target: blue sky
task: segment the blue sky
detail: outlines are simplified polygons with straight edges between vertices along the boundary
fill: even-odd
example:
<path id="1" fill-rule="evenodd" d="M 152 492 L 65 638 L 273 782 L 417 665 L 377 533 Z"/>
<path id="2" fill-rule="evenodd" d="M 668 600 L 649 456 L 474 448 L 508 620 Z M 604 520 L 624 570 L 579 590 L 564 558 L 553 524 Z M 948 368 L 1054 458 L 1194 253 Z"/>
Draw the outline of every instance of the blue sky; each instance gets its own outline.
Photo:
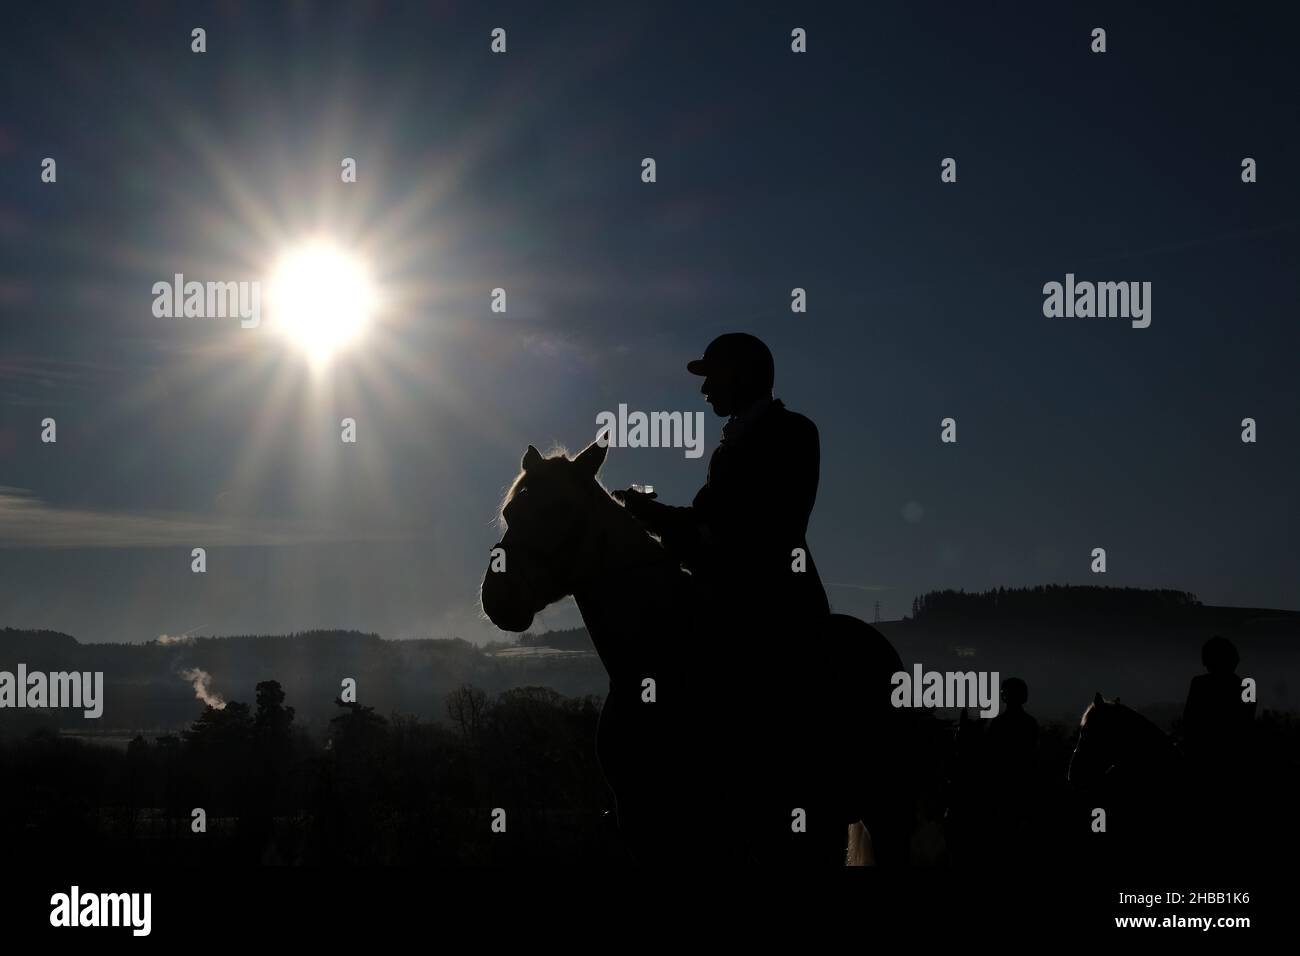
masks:
<path id="1" fill-rule="evenodd" d="M 809 541 L 838 610 L 899 617 L 925 589 L 1074 582 L 1189 589 L 1210 603 L 1296 608 L 1300 574 L 1297 211 L 1297 92 L 1293 14 L 1185 5 L 1152 14 L 1120 4 L 1028 5 L 718 5 L 300 4 L 279 12 L 256 4 L 135 5 L 130 15 L 89 3 L 16 11 L 0 45 L 0 624 L 63 629 L 85 640 L 148 640 L 164 633 L 264 633 L 351 626 L 394 636 L 498 637 L 473 608 L 500 498 L 527 444 L 583 446 L 603 409 L 708 411 L 683 365 L 720 331 L 760 334 L 776 354 L 778 396 L 821 428 L 823 477 Z M 276 337 L 231 321 L 155 318 L 150 286 L 179 272 L 201 280 L 259 280 L 285 246 L 320 231 L 363 250 L 388 305 L 366 339 L 316 375 Z M 1152 282 L 1152 323 L 1043 317 L 1043 284 L 1078 279 Z M 704 463 L 672 449 L 615 449 L 603 473 L 609 487 L 649 481 L 666 501 L 685 503 L 704 479 Z M 1104 582 L 1088 572 L 1092 547 L 1109 554 Z M 358 420 L 357 445 L 338 442 L 340 418 Z M 194 546 L 209 548 L 207 575 L 189 572 Z M 789 52 L 792 27 L 808 29 L 808 54 Z M 957 158 L 958 183 L 939 183 L 939 161 Z M 958 444 L 939 443 L 939 421 L 957 419 Z M 508 53 L 490 54 L 489 31 L 507 28 Z M 356 184 L 338 181 L 342 156 L 358 160 Z M 1094 26 L 1108 29 L 1108 53 L 1088 51 Z M 39 182 L 43 157 L 58 159 L 58 183 Z M 808 313 L 789 312 L 793 287 L 808 289 Z M 1243 445 L 1239 422 L 1256 418 L 1260 441 Z M 1244 156 L 1259 161 L 1259 182 L 1240 182 Z M 208 53 L 190 52 L 192 27 L 206 28 Z M 58 421 L 58 443 L 39 441 L 44 416 Z M 640 182 L 642 157 L 656 158 L 658 182 Z M 508 290 L 506 314 L 489 310 L 494 287 Z M 706 456 L 722 422 L 708 414 Z M 561 607 L 541 627 L 575 623 Z"/>

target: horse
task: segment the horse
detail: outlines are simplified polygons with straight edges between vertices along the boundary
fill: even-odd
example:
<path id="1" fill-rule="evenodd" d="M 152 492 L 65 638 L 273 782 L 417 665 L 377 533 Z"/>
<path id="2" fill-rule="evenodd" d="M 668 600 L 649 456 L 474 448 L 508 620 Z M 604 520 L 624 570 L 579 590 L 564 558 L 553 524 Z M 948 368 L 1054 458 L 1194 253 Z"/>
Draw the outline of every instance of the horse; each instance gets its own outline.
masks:
<path id="1" fill-rule="evenodd" d="M 1171 863 L 1189 857 L 1191 825 L 1185 759 L 1172 738 L 1136 711 L 1098 693 L 1082 714 L 1075 750 L 1071 756 L 1067 772 L 1067 783 L 1084 797 L 1092 818 L 1098 808 L 1105 810 L 1106 829 L 1088 834 L 1100 838 L 1093 848 L 1105 850 L 1097 855 L 1112 862 L 1131 864 Z"/>
<path id="2" fill-rule="evenodd" d="M 788 670 L 780 686 L 747 686 L 735 677 L 740 664 L 719 662 L 718 643 L 702 633 L 698 584 L 597 479 L 608 448 L 597 441 L 571 459 L 561 451 L 545 457 L 530 444 L 498 513 L 504 535 L 495 547 L 479 593 L 482 611 L 499 629 L 525 632 L 538 612 L 567 596 L 573 596 L 609 681 L 597 728 L 595 754 L 615 802 L 618 828 L 634 861 L 656 864 L 695 859 L 896 864 L 906 862 L 913 810 L 907 773 L 909 717 L 889 704 L 891 675 L 903 669 L 898 654 L 884 636 L 861 620 L 834 613 L 806 645 L 813 653 L 782 658 L 777 665 Z M 739 825 L 734 842 L 719 841 L 718 814 Z M 778 650 L 758 647 L 757 657 Z"/>

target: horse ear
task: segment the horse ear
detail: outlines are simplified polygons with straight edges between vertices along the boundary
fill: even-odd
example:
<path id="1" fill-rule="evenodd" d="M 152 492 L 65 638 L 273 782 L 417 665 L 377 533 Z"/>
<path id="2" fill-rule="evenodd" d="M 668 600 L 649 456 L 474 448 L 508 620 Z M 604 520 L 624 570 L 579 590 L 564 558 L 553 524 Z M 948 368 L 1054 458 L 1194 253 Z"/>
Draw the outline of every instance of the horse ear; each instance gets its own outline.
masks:
<path id="1" fill-rule="evenodd" d="M 1104 704 L 1104 700 L 1099 691 L 1095 695 L 1093 702 L 1094 706 L 1100 707 Z"/>
<path id="2" fill-rule="evenodd" d="M 534 446 L 530 444 L 522 459 L 521 466 L 522 470 L 526 471 L 542 463 L 543 459 L 540 453 Z"/>
<path id="3" fill-rule="evenodd" d="M 574 459 L 574 463 L 578 468 L 580 473 L 593 479 L 605 461 L 608 450 L 608 445 L 602 443 L 599 438 L 589 445 Z"/>

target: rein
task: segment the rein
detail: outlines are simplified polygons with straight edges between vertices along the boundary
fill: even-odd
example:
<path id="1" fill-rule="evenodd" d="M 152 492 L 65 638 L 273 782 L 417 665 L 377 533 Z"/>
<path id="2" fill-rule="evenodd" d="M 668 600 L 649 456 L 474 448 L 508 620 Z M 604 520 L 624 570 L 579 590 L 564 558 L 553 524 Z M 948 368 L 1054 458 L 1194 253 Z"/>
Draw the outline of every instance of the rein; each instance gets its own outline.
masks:
<path id="1" fill-rule="evenodd" d="M 512 551 L 524 555 L 528 561 L 524 575 L 531 586 L 535 581 L 541 585 L 535 596 L 539 599 L 544 598 L 549 602 L 591 587 L 598 575 L 636 571 L 664 564 L 668 559 L 663 550 L 646 548 L 646 555 L 626 562 L 615 563 L 610 560 L 611 531 L 603 517 L 594 510 L 585 518 L 579 518 L 565 533 L 560 543 L 553 548 L 543 550 L 518 541 L 507 544 L 505 538 L 499 543 L 509 555 Z M 566 554 L 571 555 L 566 562 L 558 562 L 557 557 Z"/>

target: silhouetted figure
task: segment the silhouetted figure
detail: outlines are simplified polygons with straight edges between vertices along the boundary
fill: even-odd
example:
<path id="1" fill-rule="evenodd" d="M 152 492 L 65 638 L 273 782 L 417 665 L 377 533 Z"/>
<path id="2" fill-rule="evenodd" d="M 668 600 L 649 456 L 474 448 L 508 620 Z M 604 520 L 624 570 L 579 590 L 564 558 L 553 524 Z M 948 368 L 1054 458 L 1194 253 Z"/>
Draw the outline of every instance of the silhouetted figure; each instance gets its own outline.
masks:
<path id="1" fill-rule="evenodd" d="M 1202 648 L 1202 662 L 1208 672 L 1192 679 L 1183 715 L 1183 731 L 1187 755 L 1202 764 L 1234 763 L 1240 756 L 1253 727 L 1256 703 L 1243 701 L 1242 679 L 1236 672 L 1239 656 L 1235 646 L 1226 637 L 1214 636 Z"/>
<path id="2" fill-rule="evenodd" d="M 1004 707 L 1001 713 L 992 719 L 985 737 L 985 748 L 989 767 L 998 779 L 1006 781 L 1008 785 L 1021 783 L 1032 774 L 1039 727 L 1037 721 L 1024 710 L 1028 697 L 1028 687 L 1024 680 L 1012 677 L 1003 682 L 1001 688 L 1001 697 Z"/>
<path id="3" fill-rule="evenodd" d="M 896 650 L 870 624 L 829 610 L 803 537 L 816 485 L 815 428 L 770 401 L 770 358 L 760 380 L 769 397 L 737 421 L 714 458 L 709 483 L 689 509 L 648 508 L 663 520 L 658 529 L 679 551 L 653 536 L 635 514 L 653 499 L 624 492 L 621 505 L 597 480 L 609 443 L 595 442 L 572 459 L 562 454 L 546 457 L 529 445 L 500 511 L 504 532 L 485 573 L 480 594 L 484 614 L 505 631 L 525 632 L 539 611 L 571 593 L 610 681 L 596 731 L 596 755 L 615 799 L 619 830 L 632 857 L 644 863 L 675 865 L 747 861 L 843 865 L 848 857 L 850 831 L 859 826 L 853 846 L 869 846 L 870 860 L 885 866 L 907 863 L 914 801 L 910 768 L 914 730 L 909 713 L 891 706 L 891 676 L 903 668 Z M 711 371 L 705 389 L 721 411 L 746 390 L 733 387 L 725 401 Z M 805 453 L 787 455 L 777 434 Z M 738 538 L 718 535 L 718 528 L 733 528 Z M 764 491 L 773 473 L 787 477 Z M 777 456 L 768 468 L 758 450 Z"/>
<path id="4" fill-rule="evenodd" d="M 811 620 L 829 615 L 829 603 L 805 537 L 818 486 L 820 454 L 818 428 L 807 418 L 789 410 L 773 396 L 774 366 L 770 351 L 760 339 L 744 333 L 728 333 L 712 341 L 701 358 L 688 363 L 688 372 L 706 377 L 700 390 L 718 415 L 727 417 L 721 440 L 711 456 L 705 483 L 688 507 L 670 507 L 632 489 L 615 493 L 629 511 L 662 540 L 666 549 L 684 565 L 707 592 L 706 599 L 726 607 L 727 614 L 769 619 L 774 613 L 787 620 Z M 793 571 L 796 548 L 806 557 L 806 570 Z"/>
<path id="5" fill-rule="evenodd" d="M 961 708 L 947 761 L 944 788 L 944 836 L 953 861 L 957 866 L 976 865 L 983 859 L 981 838 L 987 833 L 986 812 L 981 761 L 983 749 L 983 728 L 979 719 L 970 717 L 966 708 Z"/>
<path id="6" fill-rule="evenodd" d="M 1255 765 L 1253 732 L 1256 702 L 1243 700 L 1242 678 L 1235 672 L 1240 658 L 1234 644 L 1224 636 L 1214 636 L 1203 645 L 1201 657 L 1207 672 L 1192 678 L 1184 710 L 1183 725 L 1184 747 L 1199 790 L 1206 802 L 1208 812 L 1216 815 L 1222 825 L 1214 830 L 1216 839 L 1207 842 L 1207 854 L 1220 861 L 1231 860 L 1251 842 L 1250 798 L 1254 788 Z"/>
<path id="7" fill-rule="evenodd" d="M 1028 697 L 1028 687 L 1024 680 L 1012 677 L 1002 683 L 1001 696 L 1004 708 L 1000 714 L 992 719 L 984 739 L 984 771 L 987 781 L 985 793 L 989 803 L 990 824 L 1009 845 L 1012 850 L 1020 849 L 1020 833 L 1033 810 L 1035 799 L 1034 765 L 1039 729 L 1037 721 L 1023 709 Z"/>
<path id="8" fill-rule="evenodd" d="M 717 704 L 716 726 L 745 772 L 760 774 L 755 800 L 772 804 L 754 809 L 756 833 L 773 826 L 773 840 L 789 842 L 789 809 L 808 801 L 812 769 L 833 758 L 815 749 L 827 735 L 812 723 L 817 707 L 812 661 L 801 653 L 809 635 L 822 633 L 831 609 L 805 537 L 819 482 L 820 447 L 817 426 L 773 397 L 774 365 L 771 352 L 761 340 L 745 333 L 727 333 L 711 341 L 702 357 L 687 364 L 688 372 L 705 377 L 700 391 L 717 414 L 728 419 L 709 464 L 705 483 L 688 507 L 670 507 L 632 489 L 616 494 L 632 514 L 661 539 L 668 553 L 690 571 L 697 615 L 708 644 L 700 648 L 699 697 Z M 762 694 L 778 694 L 790 702 L 784 714 L 760 703 Z M 774 749 L 806 759 L 804 767 L 769 759 Z"/>

